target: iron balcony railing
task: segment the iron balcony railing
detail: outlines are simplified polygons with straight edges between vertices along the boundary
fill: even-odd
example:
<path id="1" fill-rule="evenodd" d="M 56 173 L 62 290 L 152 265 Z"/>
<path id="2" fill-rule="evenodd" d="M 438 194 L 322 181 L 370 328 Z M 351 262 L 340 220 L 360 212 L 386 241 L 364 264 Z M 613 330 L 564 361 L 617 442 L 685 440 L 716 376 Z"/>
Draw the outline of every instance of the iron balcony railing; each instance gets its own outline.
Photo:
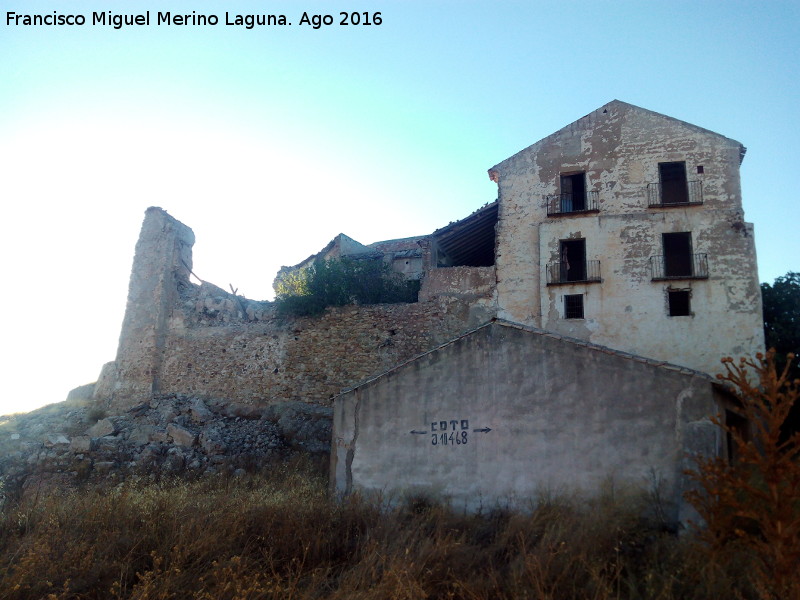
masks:
<path id="1" fill-rule="evenodd" d="M 581 262 L 558 262 L 548 265 L 546 270 L 547 276 L 547 285 L 555 285 L 573 283 L 581 283 L 600 282 L 600 260 L 592 260 Z"/>
<path id="2" fill-rule="evenodd" d="M 650 261 L 652 276 L 652 281 L 678 279 L 706 279 L 709 275 L 707 254 L 701 253 L 699 254 L 684 254 L 657 256 L 651 256 Z"/>
<path id="3" fill-rule="evenodd" d="M 652 208 L 680 206 L 699 205 L 703 205 L 703 192 L 702 181 L 688 181 L 685 189 L 682 185 L 668 185 L 666 187 L 661 183 L 649 183 L 647 187 L 648 201 L 648 207 Z"/>
<path id="4" fill-rule="evenodd" d="M 547 216 L 567 214 L 591 212 L 595 212 L 599 210 L 599 195 L 597 191 L 588 191 L 583 195 L 567 193 L 549 195 L 546 197 L 547 201 Z"/>

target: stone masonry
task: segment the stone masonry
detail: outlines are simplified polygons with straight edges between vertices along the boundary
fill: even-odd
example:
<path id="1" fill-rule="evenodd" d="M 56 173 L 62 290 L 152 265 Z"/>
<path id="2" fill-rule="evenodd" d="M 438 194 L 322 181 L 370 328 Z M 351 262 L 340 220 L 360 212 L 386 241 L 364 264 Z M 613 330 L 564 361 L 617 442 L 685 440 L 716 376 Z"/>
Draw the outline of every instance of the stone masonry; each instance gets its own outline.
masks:
<path id="1" fill-rule="evenodd" d="M 490 300 L 493 287 L 493 271 L 479 274 L 482 282 L 492 278 L 465 295 L 444 292 L 419 303 L 330 308 L 321 317 L 285 318 L 277 315 L 273 303 L 248 300 L 206 282 L 199 285 L 190 282 L 193 236 L 191 230 L 159 208 L 148 208 L 133 264 L 128 303 L 116 360 L 103 368 L 94 393 L 95 400 L 114 410 L 124 409 L 147 400 L 154 394 L 186 394 L 205 399 L 220 399 L 259 406 L 290 400 L 327 404 L 336 393 L 360 380 L 416 356 L 493 316 Z"/>

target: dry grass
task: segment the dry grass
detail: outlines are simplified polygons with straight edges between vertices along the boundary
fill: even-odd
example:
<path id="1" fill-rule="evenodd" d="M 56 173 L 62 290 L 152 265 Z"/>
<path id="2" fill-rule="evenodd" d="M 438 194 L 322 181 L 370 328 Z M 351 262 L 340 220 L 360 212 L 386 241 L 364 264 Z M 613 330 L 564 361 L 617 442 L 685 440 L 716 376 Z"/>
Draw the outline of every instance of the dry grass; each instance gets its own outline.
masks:
<path id="1" fill-rule="evenodd" d="M 800 433 L 788 439 L 779 432 L 791 406 L 797 401 L 800 382 L 788 382 L 786 372 L 776 375 L 770 354 L 764 362 L 727 363 L 726 381 L 739 390 L 740 412 L 754 427 L 753 440 L 731 429 L 739 459 L 732 464 L 712 458 L 700 459 L 694 475 L 702 490 L 688 494 L 708 526 L 680 539 L 640 515 L 660 512 L 642 499 L 608 491 L 592 502 L 543 496 L 525 513 L 497 510 L 476 515 L 460 514 L 427 499 L 413 499 L 393 508 L 354 497 L 339 503 L 328 499 L 325 480 L 314 469 L 297 465 L 256 477 L 193 481 L 127 482 L 113 489 L 98 488 L 28 496 L 22 503 L 7 502 L 0 513 L 0 599 L 132 599 L 261 600 L 364 599 L 697 600 L 716 599 L 800 600 L 798 569 L 800 551 Z M 747 369 L 755 370 L 759 382 L 750 384 Z"/>
<path id="2" fill-rule="evenodd" d="M 739 569 L 708 568 L 696 547 L 640 520 L 641 505 L 630 500 L 604 498 L 589 506 L 564 499 L 545 498 L 526 514 L 499 510 L 480 515 L 464 515 L 419 498 L 392 509 L 356 498 L 339 503 L 328 500 L 324 480 L 309 469 L 291 468 L 267 476 L 194 482 L 126 483 L 113 489 L 91 489 L 41 496 L 4 509 L 0 523 L 0 599 L 42 598 L 215 599 L 485 599 L 691 599 L 732 597 L 732 590 L 748 591 Z"/>

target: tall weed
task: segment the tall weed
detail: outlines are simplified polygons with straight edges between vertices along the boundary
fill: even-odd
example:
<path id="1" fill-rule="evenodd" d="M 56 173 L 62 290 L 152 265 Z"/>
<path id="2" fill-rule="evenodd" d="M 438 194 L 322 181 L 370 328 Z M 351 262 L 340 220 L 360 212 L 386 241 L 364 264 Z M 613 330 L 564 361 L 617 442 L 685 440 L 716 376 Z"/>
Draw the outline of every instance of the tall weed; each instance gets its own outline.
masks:
<path id="1" fill-rule="evenodd" d="M 731 459 L 702 457 L 697 462 L 697 469 L 688 474 L 699 484 L 697 488 L 686 495 L 706 523 L 697 533 L 710 569 L 738 564 L 747 570 L 751 591 L 739 590 L 740 594 L 751 593 L 761 600 L 800 600 L 800 432 L 788 433 L 784 428 L 791 410 L 798 400 L 800 381 L 790 379 L 792 353 L 780 374 L 775 370 L 775 350 L 770 350 L 766 356 L 758 355 L 756 360 L 741 359 L 737 365 L 730 357 L 723 360 L 727 372 L 717 378 L 728 383 L 738 399 L 739 406 L 731 409 L 748 427 L 734 426 L 719 416 L 714 419 L 732 442 Z"/>
<path id="2" fill-rule="evenodd" d="M 325 478 L 308 468 L 293 467 L 252 476 L 191 481 L 127 482 L 110 489 L 101 487 L 41 494 L 7 506 L 0 513 L 0 600 L 42 599 L 191 599 L 200 600 L 323 599 L 424 599 L 691 600 L 731 597 L 730 590 L 746 590 L 747 563 L 717 561 L 712 565 L 698 546 L 664 531 L 658 522 L 643 519 L 643 499 L 616 491 L 592 500 L 544 495 L 522 513 L 500 507 L 477 514 L 464 514 L 435 501 L 412 499 L 393 507 L 354 496 L 338 502 L 327 499 Z"/>

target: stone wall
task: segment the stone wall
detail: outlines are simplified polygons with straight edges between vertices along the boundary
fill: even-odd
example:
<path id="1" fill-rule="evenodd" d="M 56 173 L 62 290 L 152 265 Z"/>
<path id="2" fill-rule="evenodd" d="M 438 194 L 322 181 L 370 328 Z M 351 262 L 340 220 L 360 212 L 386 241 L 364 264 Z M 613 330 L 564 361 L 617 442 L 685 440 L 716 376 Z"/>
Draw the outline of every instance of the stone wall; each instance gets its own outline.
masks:
<path id="1" fill-rule="evenodd" d="M 111 401 L 135 398 L 140 401 L 148 398 L 159 389 L 158 378 L 166 340 L 167 322 L 179 300 L 181 290 L 188 287 L 192 263 L 191 249 L 195 240 L 192 230 L 157 207 L 149 207 L 147 211 L 136 247 L 125 312 L 116 359 L 113 365 L 106 365 L 93 395 Z"/>
<path id="2" fill-rule="evenodd" d="M 164 348 L 164 357 L 159 376 L 161 393 L 184 393 L 206 398 L 228 398 L 242 403 L 259 404 L 290 400 L 324 403 L 343 389 L 374 373 L 390 368 L 446 341 L 469 327 L 471 319 L 488 319 L 490 314 L 471 315 L 467 304 L 454 300 L 432 302 L 330 308 L 320 317 L 281 318 L 270 308 L 262 313 L 258 321 L 232 323 L 215 327 L 191 322 L 199 316 L 190 308 L 171 320 Z"/>
<path id="3" fill-rule="evenodd" d="M 155 394 L 185 394 L 204 399 L 218 399 L 257 406 L 292 400 L 325 404 L 341 390 L 370 375 L 386 370 L 442 343 L 464 331 L 492 318 L 490 285 L 493 275 L 488 271 L 473 274 L 469 280 L 476 279 L 468 295 L 429 295 L 427 302 L 330 308 L 320 317 L 293 318 L 277 316 L 274 304 L 246 299 L 206 282 L 199 285 L 190 283 L 192 231 L 159 208 L 149 208 L 146 214 L 134 261 L 129 297 L 116 360 L 104 367 L 93 396 L 115 412 L 148 401 Z"/>

